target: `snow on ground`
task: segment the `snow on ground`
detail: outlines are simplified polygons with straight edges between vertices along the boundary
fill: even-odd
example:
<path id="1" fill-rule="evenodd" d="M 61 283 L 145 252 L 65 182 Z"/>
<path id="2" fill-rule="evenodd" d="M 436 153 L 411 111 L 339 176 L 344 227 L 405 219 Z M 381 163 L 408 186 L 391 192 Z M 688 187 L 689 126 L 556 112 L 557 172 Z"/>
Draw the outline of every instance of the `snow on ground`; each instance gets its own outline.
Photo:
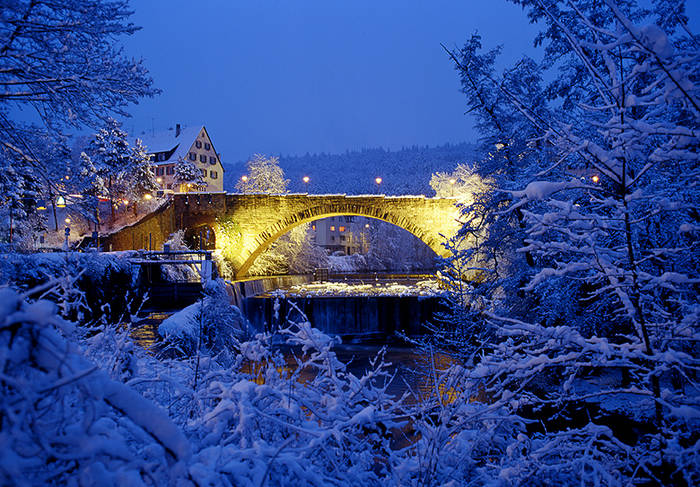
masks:
<path id="1" fill-rule="evenodd" d="M 440 296 L 445 292 L 440 286 L 439 282 L 434 280 L 422 280 L 409 285 L 396 282 L 386 282 L 382 281 L 372 282 L 315 282 L 291 286 L 291 288 L 272 291 L 270 295 L 276 297 L 302 297 L 376 296 Z"/>

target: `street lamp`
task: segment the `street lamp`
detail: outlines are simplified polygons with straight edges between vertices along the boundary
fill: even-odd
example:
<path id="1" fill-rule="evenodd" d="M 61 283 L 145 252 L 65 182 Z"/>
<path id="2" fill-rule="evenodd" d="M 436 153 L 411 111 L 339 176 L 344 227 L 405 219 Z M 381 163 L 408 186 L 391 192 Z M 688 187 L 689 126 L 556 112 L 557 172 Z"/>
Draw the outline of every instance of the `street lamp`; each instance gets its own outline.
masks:
<path id="1" fill-rule="evenodd" d="M 454 196 L 454 186 L 456 182 L 456 179 L 452 178 L 449 181 L 451 189 L 451 196 Z"/>
<path id="2" fill-rule="evenodd" d="M 302 179 L 304 183 L 309 183 L 310 179 L 308 176 L 304 176 Z"/>
<path id="3" fill-rule="evenodd" d="M 243 175 L 241 178 L 241 179 L 243 182 L 247 182 L 248 181 L 248 177 L 247 175 Z"/>
<path id="4" fill-rule="evenodd" d="M 57 198 L 56 203 L 56 207 L 61 208 L 65 208 L 66 206 L 66 201 L 64 197 L 60 195 Z"/>
<path id="5" fill-rule="evenodd" d="M 595 176 L 591 176 L 593 177 L 591 178 L 593 182 L 597 184 L 598 183 L 600 179 L 598 175 L 593 175 Z"/>
<path id="6" fill-rule="evenodd" d="M 144 196 L 145 201 L 146 200 L 150 200 L 152 199 L 152 195 L 150 193 L 146 193 Z"/>

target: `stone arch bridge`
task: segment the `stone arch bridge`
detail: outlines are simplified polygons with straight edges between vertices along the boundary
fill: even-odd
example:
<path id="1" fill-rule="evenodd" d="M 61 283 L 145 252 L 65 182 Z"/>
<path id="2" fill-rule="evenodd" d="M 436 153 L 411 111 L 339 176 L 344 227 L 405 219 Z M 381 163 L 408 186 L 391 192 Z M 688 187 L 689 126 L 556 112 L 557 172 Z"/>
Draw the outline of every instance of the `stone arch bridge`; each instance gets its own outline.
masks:
<path id="1" fill-rule="evenodd" d="M 125 228 L 103 239 L 104 246 L 116 250 L 160 248 L 173 232 L 182 229 L 191 237 L 199 238 L 205 248 L 224 248 L 238 278 L 245 277 L 254 260 L 278 238 L 293 228 L 303 223 L 332 216 L 347 215 L 370 217 L 388 222 L 407 230 L 420 239 L 439 255 L 447 256 L 442 244 L 446 238 L 455 235 L 460 226 L 458 220 L 459 214 L 454 198 L 429 198 L 421 196 L 347 195 L 324 195 L 290 194 L 274 195 L 260 194 L 190 193 L 173 195 L 169 202 L 134 225 Z"/>

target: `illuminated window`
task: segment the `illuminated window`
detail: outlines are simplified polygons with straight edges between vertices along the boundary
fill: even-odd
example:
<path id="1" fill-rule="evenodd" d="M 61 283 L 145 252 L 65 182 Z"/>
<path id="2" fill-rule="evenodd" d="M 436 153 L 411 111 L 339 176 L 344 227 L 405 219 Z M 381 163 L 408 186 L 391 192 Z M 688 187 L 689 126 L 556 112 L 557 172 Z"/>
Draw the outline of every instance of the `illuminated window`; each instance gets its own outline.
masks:
<path id="1" fill-rule="evenodd" d="M 335 231 L 335 226 L 330 226 L 330 231 Z"/>
<path id="2" fill-rule="evenodd" d="M 344 226 L 340 226 L 339 228 L 339 232 L 344 232 L 346 229 L 346 227 Z"/>
<path id="3" fill-rule="evenodd" d="M 312 230 L 315 231 L 316 231 L 316 225 L 314 225 L 316 224 L 312 225 Z"/>

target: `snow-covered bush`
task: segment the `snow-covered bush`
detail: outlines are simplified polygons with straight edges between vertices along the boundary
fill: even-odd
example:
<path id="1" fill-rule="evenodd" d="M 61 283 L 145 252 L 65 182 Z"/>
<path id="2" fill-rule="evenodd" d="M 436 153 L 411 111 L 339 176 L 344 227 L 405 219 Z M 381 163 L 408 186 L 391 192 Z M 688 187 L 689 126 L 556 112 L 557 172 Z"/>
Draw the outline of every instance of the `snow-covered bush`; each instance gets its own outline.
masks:
<path id="1" fill-rule="evenodd" d="M 83 324 L 105 317 L 108 322 L 118 322 L 122 316 L 138 306 L 138 293 L 135 286 L 136 275 L 128 260 L 129 253 L 105 253 L 89 252 L 85 253 L 6 254 L 0 260 L 0 283 L 27 291 L 38 288 L 43 288 L 39 295 L 57 303 L 63 317 L 80 320 Z M 57 285 L 47 289 L 43 289 L 45 282 L 58 279 Z M 71 282 L 70 286 L 61 285 L 67 280 Z"/>
<path id="2" fill-rule="evenodd" d="M 202 298 L 195 303 L 179 311 L 167 318 L 159 325 L 158 332 L 165 340 L 163 352 L 175 351 L 178 355 L 192 356 L 200 352 L 214 355 L 223 352 L 232 353 L 238 350 L 240 341 L 245 338 L 248 331 L 246 321 L 237 307 L 232 305 L 223 280 L 219 279 L 206 282 Z"/>
<path id="3" fill-rule="evenodd" d="M 104 370 L 84 357 L 74 342 L 64 337 L 72 335 L 72 325 L 57 316 L 54 303 L 40 300 L 29 304 L 23 296 L 8 288 L 1 288 L 0 293 L 0 389 L 0 433 L 4 450 L 0 458 L 0 483 L 7 485 L 33 485 L 64 484 L 68 481 L 84 485 L 142 485 L 155 479 L 165 482 L 181 473 L 177 465 L 190 457 L 190 446 L 184 435 L 168 417 L 166 412 L 128 387 L 111 379 Z"/>

